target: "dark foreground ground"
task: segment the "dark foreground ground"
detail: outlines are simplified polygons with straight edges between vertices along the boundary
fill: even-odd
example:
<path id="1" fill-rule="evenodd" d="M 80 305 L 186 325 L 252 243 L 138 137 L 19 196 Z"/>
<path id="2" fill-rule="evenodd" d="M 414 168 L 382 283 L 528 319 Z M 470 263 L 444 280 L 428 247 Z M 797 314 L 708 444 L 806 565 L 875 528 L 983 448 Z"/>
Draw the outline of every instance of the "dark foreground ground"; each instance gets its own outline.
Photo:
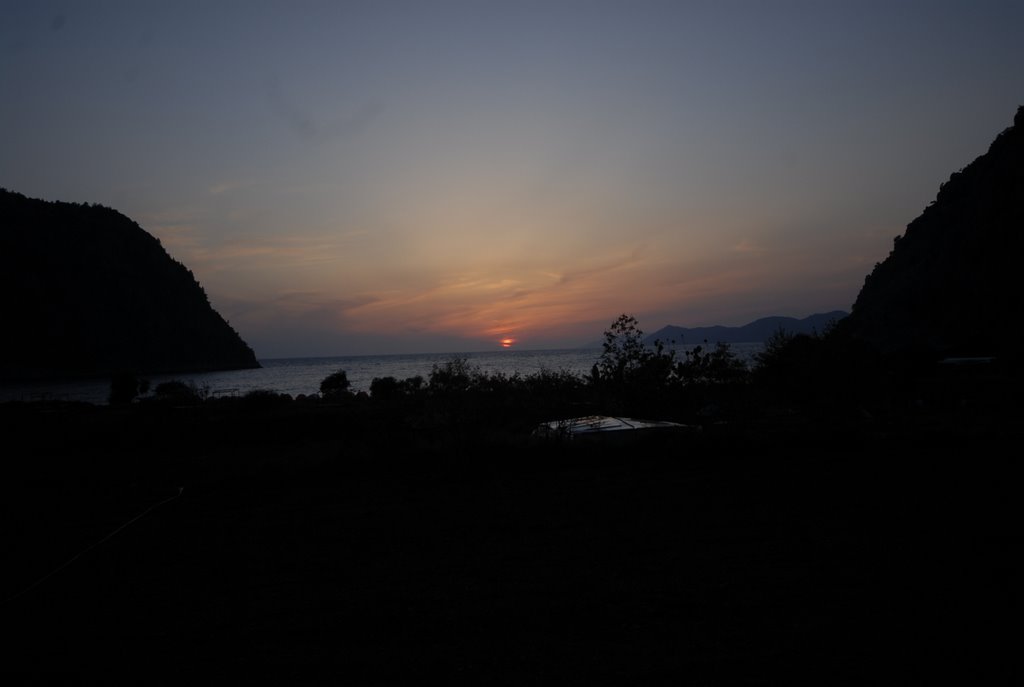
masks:
<path id="1" fill-rule="evenodd" d="M 1017 451 L 1021 433 L 1010 417 L 964 423 L 934 416 L 913 427 L 718 427 L 704 432 L 607 443 L 544 443 L 526 437 L 394 432 L 331 407 L 221 416 L 201 408 L 160 411 L 10 406 L 5 411 L 4 591 L 2 668 L 26 672 L 138 669 L 150 677 L 183 670 L 207 676 L 265 665 L 327 670 L 325 682 L 352 684 L 561 684 L 603 680 L 624 684 L 769 684 L 811 680 L 825 684 L 911 684 L 949 672 L 1010 682 L 1018 655 L 1019 551 Z M 148 508 L 165 502 L 94 548 L 88 547 Z M 76 561 L 27 591 L 19 592 L 83 550 Z"/>

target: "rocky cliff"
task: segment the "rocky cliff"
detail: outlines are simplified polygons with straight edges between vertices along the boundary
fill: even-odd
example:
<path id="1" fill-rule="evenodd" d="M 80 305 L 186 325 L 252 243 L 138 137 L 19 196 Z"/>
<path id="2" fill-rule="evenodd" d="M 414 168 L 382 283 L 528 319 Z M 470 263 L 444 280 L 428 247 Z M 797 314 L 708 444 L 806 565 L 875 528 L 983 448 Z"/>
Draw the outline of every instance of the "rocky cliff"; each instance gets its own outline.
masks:
<path id="1" fill-rule="evenodd" d="M 213 308 L 191 271 L 168 255 L 158 240 L 121 213 L 103 206 L 36 200 L 0 188 L 0 296 L 4 325 L 0 345 L 0 380 L 16 380 L 105 375 L 120 371 L 145 372 L 175 372 L 259 367 L 253 351 Z"/>
<path id="2" fill-rule="evenodd" d="M 883 350 L 927 350 L 946 355 L 999 355 L 1017 347 L 1022 333 L 1022 296 L 1021 279 L 1024 242 L 1024 106 L 1017 111 L 1013 125 L 998 135 L 987 152 L 942 183 L 936 199 L 896 238 L 890 255 L 869 274 L 846 323 L 852 333 Z"/>

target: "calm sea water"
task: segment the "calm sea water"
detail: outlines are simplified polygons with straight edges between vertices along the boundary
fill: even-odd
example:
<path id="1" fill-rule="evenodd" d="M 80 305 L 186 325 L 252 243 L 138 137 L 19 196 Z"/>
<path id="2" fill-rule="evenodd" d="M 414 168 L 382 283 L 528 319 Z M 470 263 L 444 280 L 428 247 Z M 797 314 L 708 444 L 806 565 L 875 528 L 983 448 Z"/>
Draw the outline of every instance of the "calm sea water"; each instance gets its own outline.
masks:
<path id="1" fill-rule="evenodd" d="M 207 389 L 211 396 L 242 395 L 257 389 L 266 389 L 293 395 L 317 393 L 321 381 L 330 374 L 345 369 L 353 391 L 368 391 L 373 378 L 390 376 L 403 379 L 419 375 L 426 379 L 434 366 L 459 358 L 466 358 L 469 364 L 487 373 L 519 374 L 524 376 L 543 371 L 588 374 L 601 355 L 601 349 L 585 348 L 535 351 L 498 351 L 492 352 L 273 359 L 260 360 L 261 369 L 150 376 L 151 388 L 164 381 L 179 380 Z M 52 399 L 106 404 L 109 391 L 109 380 L 27 384 L 0 387 L 0 401 Z M 732 350 L 741 358 L 748 361 L 763 347 L 761 343 L 731 344 Z M 682 351 L 692 347 L 678 347 Z"/>

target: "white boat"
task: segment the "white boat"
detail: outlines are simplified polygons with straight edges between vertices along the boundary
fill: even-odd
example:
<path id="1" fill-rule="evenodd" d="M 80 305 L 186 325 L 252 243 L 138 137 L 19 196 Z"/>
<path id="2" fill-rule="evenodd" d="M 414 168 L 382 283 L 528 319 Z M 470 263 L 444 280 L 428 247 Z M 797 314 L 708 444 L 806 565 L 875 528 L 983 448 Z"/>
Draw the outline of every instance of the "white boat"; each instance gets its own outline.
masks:
<path id="1" fill-rule="evenodd" d="M 646 432 L 655 430 L 688 431 L 699 431 L 699 427 L 692 426 L 666 421 L 650 421 L 624 417 L 602 416 L 586 416 L 575 418 L 546 422 L 538 426 L 534 433 L 535 435 L 555 438 L 578 438 L 607 435 L 614 433 L 627 432 Z"/>

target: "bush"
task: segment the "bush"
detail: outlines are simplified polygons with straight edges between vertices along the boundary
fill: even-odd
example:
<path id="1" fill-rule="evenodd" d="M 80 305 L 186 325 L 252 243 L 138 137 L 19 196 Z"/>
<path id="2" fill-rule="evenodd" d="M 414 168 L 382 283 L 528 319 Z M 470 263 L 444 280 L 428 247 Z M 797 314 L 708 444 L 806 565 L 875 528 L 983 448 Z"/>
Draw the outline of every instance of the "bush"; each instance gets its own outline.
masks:
<path id="1" fill-rule="evenodd" d="M 664 346 L 660 341 L 649 347 L 643 341 L 643 332 L 634 316 L 623 314 L 604 333 L 603 351 L 595 367 L 594 380 L 618 387 L 633 387 L 651 390 L 663 387 L 668 381 L 673 372 L 675 357 L 674 351 L 666 351 Z"/>
<path id="2" fill-rule="evenodd" d="M 791 334 L 780 330 L 767 340 L 763 351 L 756 356 L 755 378 L 761 388 L 788 402 L 806 406 L 819 411 L 828 407 L 872 404 L 891 380 L 886 380 L 884 373 L 886 366 L 864 343 L 852 338 L 843 328 L 827 328 L 824 334 Z M 895 369 L 907 370 L 908 366 L 902 362 Z"/>
<path id="3" fill-rule="evenodd" d="M 242 397 L 242 401 L 246 406 L 260 408 L 270 408 L 288 405 L 293 399 L 288 393 L 281 393 L 268 389 L 255 389 L 248 392 Z"/>
<path id="4" fill-rule="evenodd" d="M 386 402 L 413 396 L 422 390 L 424 385 L 424 379 L 419 375 L 403 380 L 399 380 L 392 376 L 380 378 L 373 378 L 370 385 L 370 395 L 374 400 Z"/>
<path id="5" fill-rule="evenodd" d="M 194 382 L 185 383 L 179 380 L 171 380 L 157 385 L 154 390 L 154 397 L 156 401 L 178 405 L 196 405 L 201 403 L 210 395 L 208 386 L 197 387 Z"/>
<path id="6" fill-rule="evenodd" d="M 469 364 L 467 358 L 456 358 L 445 363 L 441 366 L 434 364 L 429 375 L 429 388 L 431 392 L 437 394 L 466 391 L 476 382 L 478 382 L 482 375 L 478 367 Z"/>
<path id="7" fill-rule="evenodd" d="M 325 398 L 332 399 L 336 399 L 350 394 L 349 389 L 352 383 L 347 379 L 347 374 L 345 370 L 338 370 L 327 377 L 320 383 L 320 393 Z"/>
<path id="8" fill-rule="evenodd" d="M 140 380 L 133 372 L 120 372 L 113 375 L 111 379 L 108 401 L 111 405 L 127 404 L 134 400 L 137 395 L 144 394 L 149 390 L 149 380 Z"/>
<path id="9" fill-rule="evenodd" d="M 707 351 L 708 342 L 705 340 L 703 345 L 686 352 L 684 360 L 676 365 L 674 373 L 683 385 L 704 384 L 726 384 L 744 380 L 749 372 L 746 364 L 735 355 L 728 343 L 717 342 L 713 349 Z"/>

